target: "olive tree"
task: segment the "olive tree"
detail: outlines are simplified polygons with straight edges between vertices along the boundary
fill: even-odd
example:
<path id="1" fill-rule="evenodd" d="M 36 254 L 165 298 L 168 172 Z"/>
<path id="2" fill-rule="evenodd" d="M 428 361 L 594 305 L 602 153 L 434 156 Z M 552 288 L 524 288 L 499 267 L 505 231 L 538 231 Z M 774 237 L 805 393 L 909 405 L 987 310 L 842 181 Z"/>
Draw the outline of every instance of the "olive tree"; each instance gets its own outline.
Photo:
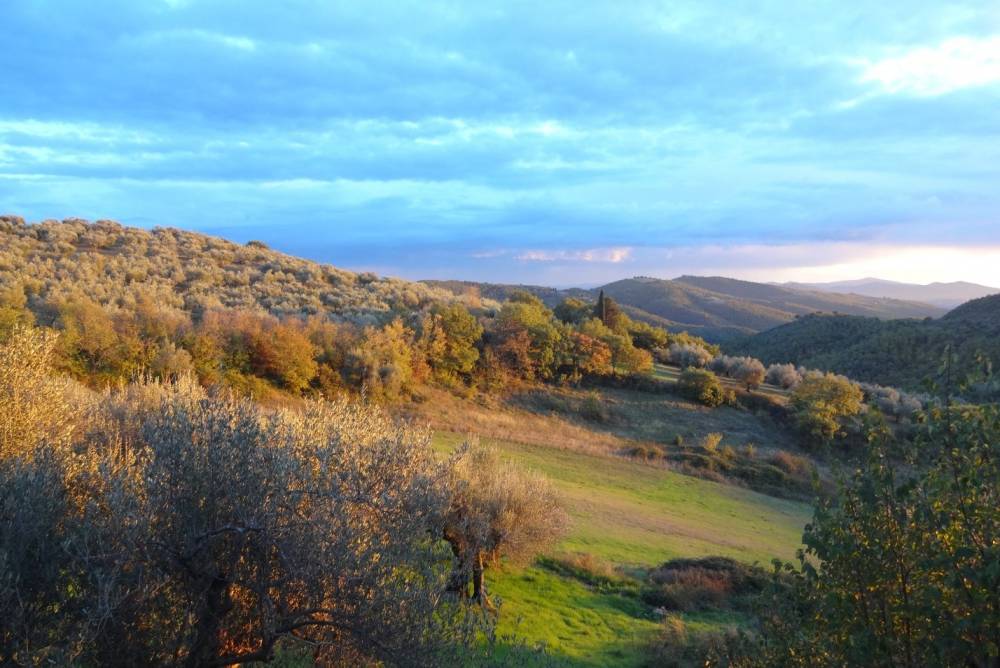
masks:
<path id="1" fill-rule="evenodd" d="M 559 505 L 554 489 L 546 478 L 538 474 L 522 470 L 510 463 L 502 462 L 494 449 L 471 448 L 461 451 L 453 463 L 451 485 L 451 501 L 443 536 L 451 546 L 456 561 L 448 588 L 463 597 L 469 596 L 470 582 L 472 599 L 488 608 L 492 607 L 484 581 L 484 572 L 489 565 L 503 558 L 516 562 L 529 560 L 560 537 L 565 530 L 568 518 Z"/>
<path id="2" fill-rule="evenodd" d="M 130 465 L 105 473 L 106 523 L 95 517 L 96 530 L 107 537 L 102 557 L 92 559 L 92 574 L 115 604 L 107 610 L 92 645 L 96 662 L 120 661 L 126 650 L 128 663 L 181 663 L 191 666 L 229 665 L 269 659 L 282 641 L 305 641 L 330 662 L 377 660 L 406 664 L 432 664 L 442 660 L 442 652 L 462 642 L 461 613 L 443 598 L 450 561 L 443 544 L 430 538 L 441 533 L 448 498 L 439 469 L 430 457 L 427 437 L 399 426 L 375 410 L 346 403 L 309 403 L 302 413 L 266 412 L 247 400 L 205 397 L 197 388 L 163 387 L 159 397 L 122 397 L 130 422 L 121 426 L 125 441 L 135 440 Z"/>
<path id="3" fill-rule="evenodd" d="M 712 353 L 703 347 L 696 344 L 686 343 L 673 343 L 669 345 L 667 358 L 669 362 L 682 368 L 693 367 L 701 368 L 707 365 L 713 358 Z"/>
<path id="4" fill-rule="evenodd" d="M 772 364 L 766 369 L 765 382 L 786 389 L 793 389 L 802 379 L 802 373 L 792 364 Z"/>

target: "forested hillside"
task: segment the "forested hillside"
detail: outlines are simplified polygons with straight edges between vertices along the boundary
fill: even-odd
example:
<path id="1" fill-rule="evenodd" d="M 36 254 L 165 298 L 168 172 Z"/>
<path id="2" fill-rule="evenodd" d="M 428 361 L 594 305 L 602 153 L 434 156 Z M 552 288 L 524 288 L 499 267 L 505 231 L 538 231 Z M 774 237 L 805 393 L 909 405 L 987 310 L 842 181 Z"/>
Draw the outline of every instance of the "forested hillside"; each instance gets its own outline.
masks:
<path id="1" fill-rule="evenodd" d="M 1000 360 L 1000 296 L 994 295 L 975 300 L 961 306 L 937 320 L 882 320 L 852 316 L 811 315 L 729 345 L 732 350 L 759 358 L 766 363 L 790 362 L 810 367 L 831 370 L 860 380 L 918 390 L 928 381 L 940 387 L 947 386 L 972 398 L 995 397 L 1000 389 L 992 375 L 993 368 Z"/>

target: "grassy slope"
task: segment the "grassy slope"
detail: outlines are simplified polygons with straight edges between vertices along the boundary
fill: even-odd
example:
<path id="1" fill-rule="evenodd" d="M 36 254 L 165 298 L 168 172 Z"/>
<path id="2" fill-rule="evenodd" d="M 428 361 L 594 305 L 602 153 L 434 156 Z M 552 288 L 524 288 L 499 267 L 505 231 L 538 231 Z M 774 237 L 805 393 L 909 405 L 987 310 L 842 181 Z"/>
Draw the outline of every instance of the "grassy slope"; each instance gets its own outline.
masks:
<path id="1" fill-rule="evenodd" d="M 780 500 L 735 487 L 704 481 L 623 459 L 489 439 L 483 441 L 525 466 L 548 475 L 560 490 L 573 521 L 572 529 L 556 552 L 586 552 L 627 569 L 642 569 L 679 556 L 725 555 L 748 562 L 766 562 L 774 557 L 791 558 L 799 542 L 802 528 L 811 515 L 805 504 Z M 640 665 L 642 640 L 658 626 L 648 609 L 639 602 L 613 594 L 604 594 L 538 566 L 505 569 L 492 573 L 492 591 L 503 599 L 500 634 L 514 634 L 529 643 L 545 643 L 549 654 L 573 666 Z M 461 442 L 462 436 L 438 431 L 436 446 L 445 451 Z M 692 617 L 689 622 L 717 625 L 735 620 L 704 615 Z"/>
<path id="2" fill-rule="evenodd" d="M 654 377 L 660 380 L 668 382 L 675 383 L 679 380 L 682 370 L 677 367 L 660 364 L 655 364 L 653 373 Z M 767 384 L 762 384 L 755 392 L 767 395 L 783 401 L 788 399 L 790 392 L 779 387 Z M 728 388 L 739 391 L 745 390 L 744 385 L 733 379 L 720 376 L 719 379 L 722 384 Z"/>

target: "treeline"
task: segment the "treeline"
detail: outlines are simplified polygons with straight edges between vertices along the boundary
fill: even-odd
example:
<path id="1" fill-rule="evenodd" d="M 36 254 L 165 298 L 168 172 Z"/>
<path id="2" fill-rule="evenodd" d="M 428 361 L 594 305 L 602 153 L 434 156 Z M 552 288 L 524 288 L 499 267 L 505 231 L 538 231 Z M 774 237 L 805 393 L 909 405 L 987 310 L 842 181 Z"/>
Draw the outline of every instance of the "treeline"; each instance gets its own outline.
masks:
<path id="1" fill-rule="evenodd" d="M 858 383 L 845 376 L 785 363 L 773 363 L 767 367 L 759 360 L 749 356 L 733 356 L 717 354 L 696 343 L 674 342 L 666 350 L 666 361 L 682 368 L 677 390 L 688 398 L 710 407 L 736 403 L 735 392 L 724 387 L 719 381 L 720 376 L 739 381 L 750 393 L 765 383 L 788 391 L 788 404 L 793 421 L 808 445 L 831 445 L 835 440 L 855 436 L 857 440 L 863 437 L 864 424 L 861 419 L 870 408 L 876 410 L 884 417 L 896 423 L 898 435 L 903 436 L 935 401 L 930 395 L 911 393 L 872 383 Z"/>
<path id="2" fill-rule="evenodd" d="M 862 381 L 897 387 L 912 392 L 931 391 L 942 396 L 951 395 L 975 402 L 996 401 L 1000 396 L 1000 381 L 992 369 L 1000 359 L 1000 298 L 993 296 L 972 301 L 938 320 L 881 320 L 851 316 L 811 315 L 748 338 L 729 347 L 769 362 L 795 361 L 799 365 L 829 370 Z"/>
<path id="3" fill-rule="evenodd" d="M 489 450 L 463 449 L 443 462 L 430 451 L 429 433 L 395 422 L 370 404 L 306 400 L 296 410 L 268 409 L 226 391 L 209 392 L 187 377 L 168 383 L 144 381 L 97 393 L 52 372 L 57 337 L 50 332 L 17 326 L 0 347 L 0 665 L 226 666 L 299 655 L 320 665 L 457 665 L 484 650 L 496 619 L 482 573 L 500 559 L 529 559 L 561 535 L 567 520 L 548 481 L 503 462 Z"/>
<path id="4" fill-rule="evenodd" d="M 595 305 L 569 298 L 552 310 L 528 292 L 518 292 L 500 306 L 471 308 L 458 301 L 430 301 L 421 308 L 394 314 L 383 324 L 362 324 L 321 315 L 281 317 L 258 310 L 215 308 L 192 312 L 161 304 L 150 294 L 141 292 L 109 309 L 81 292 L 55 300 L 30 299 L 26 281 L 0 291 L 0 339 L 17 324 L 35 324 L 58 331 L 57 364 L 62 371 L 95 387 L 110 386 L 145 375 L 164 380 L 194 373 L 204 386 L 223 385 L 262 399 L 283 392 L 296 396 L 331 396 L 364 390 L 372 399 L 391 401 L 405 396 L 425 382 L 494 392 L 518 380 L 577 383 L 584 379 L 641 374 L 651 371 L 654 355 L 662 356 L 670 344 L 704 345 L 702 340 L 683 334 L 675 334 L 626 317 L 612 300 L 602 295 Z"/>

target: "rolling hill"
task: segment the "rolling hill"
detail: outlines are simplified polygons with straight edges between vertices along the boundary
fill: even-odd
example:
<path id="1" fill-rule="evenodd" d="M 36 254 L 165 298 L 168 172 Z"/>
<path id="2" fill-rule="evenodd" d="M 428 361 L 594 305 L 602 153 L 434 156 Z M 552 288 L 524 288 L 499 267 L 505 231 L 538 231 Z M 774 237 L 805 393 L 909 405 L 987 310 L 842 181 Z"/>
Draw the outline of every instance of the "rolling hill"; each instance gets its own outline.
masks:
<path id="1" fill-rule="evenodd" d="M 753 355 L 766 363 L 791 362 L 809 367 L 835 371 L 859 380 L 920 390 L 928 380 L 939 385 L 972 383 L 981 398 L 994 398 L 1000 395 L 996 380 L 988 377 L 993 364 L 1000 362 L 1000 294 L 969 301 L 937 320 L 883 320 L 854 316 L 810 315 L 781 326 L 729 344 L 729 351 Z M 947 368 L 944 364 L 946 349 L 953 354 Z"/>
<path id="2" fill-rule="evenodd" d="M 241 245 L 217 237 L 171 228 L 139 229 L 104 220 L 91 223 L 78 219 L 27 224 L 18 216 L 0 216 L 0 289 L 19 285 L 29 297 L 29 306 L 40 315 L 48 305 L 80 293 L 106 307 L 116 308 L 148 296 L 161 306 L 190 312 L 219 307 L 261 310 L 277 315 L 302 315 L 326 314 L 362 322 L 372 322 L 418 308 L 433 301 L 452 298 L 451 293 L 418 283 L 354 272 L 280 253 L 257 241 Z"/>
<path id="3" fill-rule="evenodd" d="M 787 323 L 799 316 L 817 312 L 836 313 L 885 319 L 939 317 L 946 311 L 930 304 L 902 300 L 804 290 L 718 277 L 683 276 L 672 280 L 643 277 L 622 280 L 589 290 L 579 289 L 559 290 L 549 287 L 446 281 L 427 281 L 434 286 L 448 289 L 458 294 L 476 288 L 483 297 L 502 299 L 517 289 L 531 291 L 552 307 L 567 296 L 593 301 L 601 290 L 616 300 L 631 317 L 674 330 L 685 330 L 715 342 L 742 337 Z"/>
<path id="4" fill-rule="evenodd" d="M 945 308 L 953 308 L 965 302 L 985 296 L 1000 293 L 1000 288 L 996 288 L 968 282 L 936 282 L 923 285 L 897 282 L 874 278 L 865 278 L 856 280 L 821 283 L 784 283 L 784 287 L 801 290 L 843 293 L 922 302 Z"/>

